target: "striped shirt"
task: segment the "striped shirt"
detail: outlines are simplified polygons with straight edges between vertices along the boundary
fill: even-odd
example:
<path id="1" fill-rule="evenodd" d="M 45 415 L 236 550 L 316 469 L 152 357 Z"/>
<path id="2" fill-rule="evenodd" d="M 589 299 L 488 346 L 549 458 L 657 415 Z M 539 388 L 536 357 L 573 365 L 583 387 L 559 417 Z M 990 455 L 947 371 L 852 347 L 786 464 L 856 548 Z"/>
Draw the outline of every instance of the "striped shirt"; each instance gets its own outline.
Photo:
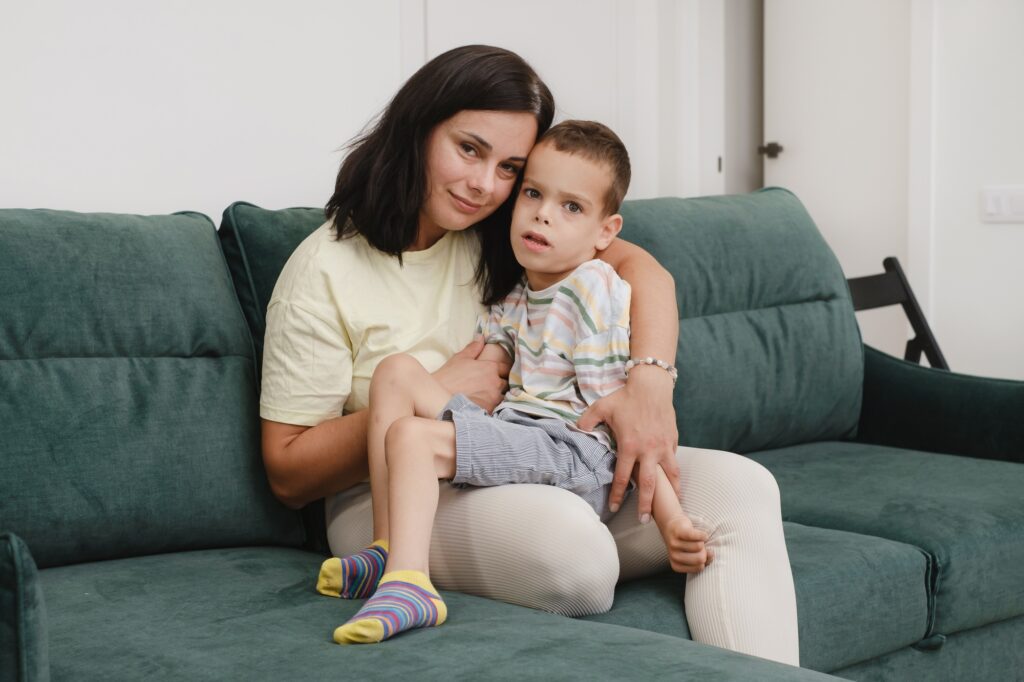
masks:
<path id="1" fill-rule="evenodd" d="M 573 426 L 588 406 L 625 385 L 625 364 L 629 357 L 629 323 L 630 287 L 608 264 L 596 259 L 582 264 L 563 280 L 541 291 L 533 291 L 522 282 L 501 302 L 492 306 L 479 325 L 487 343 L 500 344 L 514 358 L 509 377 L 509 390 L 496 409 L 510 408 L 529 415 L 560 418 Z M 607 426 L 602 424 L 591 433 L 607 447 L 614 450 L 614 442 Z"/>

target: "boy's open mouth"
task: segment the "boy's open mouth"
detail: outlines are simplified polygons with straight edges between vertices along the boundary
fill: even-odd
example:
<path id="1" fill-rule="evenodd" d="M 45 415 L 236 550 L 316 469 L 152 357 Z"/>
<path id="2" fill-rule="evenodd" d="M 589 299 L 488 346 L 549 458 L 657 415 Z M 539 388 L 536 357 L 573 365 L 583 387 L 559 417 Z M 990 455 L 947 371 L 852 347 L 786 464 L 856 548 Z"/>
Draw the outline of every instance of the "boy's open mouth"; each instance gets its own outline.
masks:
<path id="1" fill-rule="evenodd" d="M 523 235 L 523 239 L 530 248 L 537 250 L 550 246 L 549 242 L 541 235 L 535 232 L 529 231 Z"/>

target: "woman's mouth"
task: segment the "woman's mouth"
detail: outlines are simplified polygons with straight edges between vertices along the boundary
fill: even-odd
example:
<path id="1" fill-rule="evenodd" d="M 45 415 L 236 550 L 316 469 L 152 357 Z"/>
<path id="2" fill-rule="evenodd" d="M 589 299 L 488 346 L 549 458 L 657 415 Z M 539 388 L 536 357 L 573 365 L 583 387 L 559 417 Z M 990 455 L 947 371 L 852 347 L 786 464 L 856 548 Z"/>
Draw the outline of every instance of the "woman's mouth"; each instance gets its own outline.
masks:
<path id="1" fill-rule="evenodd" d="M 471 214 L 475 213 L 481 208 L 481 204 L 477 204 L 469 201 L 453 193 L 449 192 L 457 209 L 464 213 Z"/>
<path id="2" fill-rule="evenodd" d="M 550 248 L 549 242 L 541 235 L 535 232 L 529 231 L 522 235 L 522 240 L 526 248 L 531 251 L 536 252 L 544 251 Z"/>

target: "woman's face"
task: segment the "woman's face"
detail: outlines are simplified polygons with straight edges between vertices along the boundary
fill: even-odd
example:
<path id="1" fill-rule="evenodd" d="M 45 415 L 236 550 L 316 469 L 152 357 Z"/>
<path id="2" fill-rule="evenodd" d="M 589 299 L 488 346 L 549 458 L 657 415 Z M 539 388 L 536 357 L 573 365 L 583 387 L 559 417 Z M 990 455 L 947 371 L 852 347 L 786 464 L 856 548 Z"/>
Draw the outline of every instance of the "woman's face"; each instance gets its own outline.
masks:
<path id="1" fill-rule="evenodd" d="M 419 231 L 413 249 L 428 248 L 446 232 L 464 230 L 490 215 L 507 199 L 537 135 L 537 124 L 534 116 L 527 112 L 464 110 L 436 126 L 427 139 L 427 194 L 420 212 Z"/>

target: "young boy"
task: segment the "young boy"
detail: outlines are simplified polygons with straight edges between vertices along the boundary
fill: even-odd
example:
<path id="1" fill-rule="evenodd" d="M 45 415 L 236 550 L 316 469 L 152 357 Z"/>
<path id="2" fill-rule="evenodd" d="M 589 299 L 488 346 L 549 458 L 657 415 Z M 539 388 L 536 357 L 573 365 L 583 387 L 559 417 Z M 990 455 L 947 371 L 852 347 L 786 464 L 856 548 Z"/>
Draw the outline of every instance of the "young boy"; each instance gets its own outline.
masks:
<path id="1" fill-rule="evenodd" d="M 508 392 L 492 416 L 461 395 L 450 395 L 416 360 L 406 355 L 393 355 L 379 364 L 371 380 L 368 437 L 375 543 L 354 556 L 325 561 L 316 588 L 323 594 L 348 598 L 370 597 L 361 610 L 333 634 L 338 644 L 379 642 L 407 629 L 442 624 L 448 610 L 427 576 L 431 532 L 437 507 L 439 479 L 450 479 L 454 484 L 488 486 L 512 483 L 537 483 L 561 486 L 583 497 L 605 521 L 610 516 L 606 500 L 615 469 L 614 440 L 604 424 L 590 433 L 575 429 L 575 422 L 590 404 L 624 386 L 629 366 L 629 286 L 606 264 L 594 257 L 618 235 L 623 220 L 617 212 L 629 183 L 630 169 L 627 152 L 616 135 L 600 123 L 568 120 L 550 129 L 530 153 L 512 218 L 511 239 L 516 258 L 525 270 L 525 279 L 479 324 L 488 344 L 479 358 L 503 362 L 513 359 Z M 673 561 L 704 548 L 661 469 L 652 510 Z"/>

